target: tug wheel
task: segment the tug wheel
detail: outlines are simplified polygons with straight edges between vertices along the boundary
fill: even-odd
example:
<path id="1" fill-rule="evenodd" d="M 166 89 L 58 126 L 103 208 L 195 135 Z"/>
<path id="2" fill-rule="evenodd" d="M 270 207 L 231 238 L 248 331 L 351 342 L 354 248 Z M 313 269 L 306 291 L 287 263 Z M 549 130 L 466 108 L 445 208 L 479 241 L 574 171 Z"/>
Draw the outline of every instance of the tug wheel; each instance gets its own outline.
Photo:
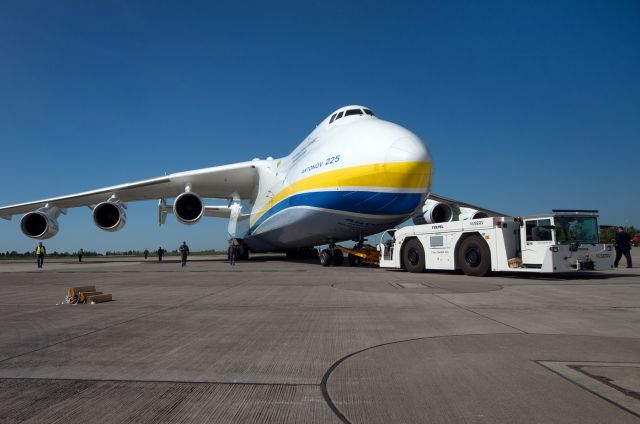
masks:
<path id="1" fill-rule="evenodd" d="M 418 239 L 410 239 L 406 244 L 403 249 L 402 254 L 403 264 L 406 270 L 413 273 L 420 273 L 424 272 L 425 268 L 425 254 L 422 245 Z"/>
<path id="2" fill-rule="evenodd" d="M 472 235 L 464 240 L 461 244 L 457 252 L 456 259 L 459 266 L 466 275 L 473 276 L 484 276 L 489 272 L 491 264 L 490 252 L 487 244 L 483 238 L 477 235 Z"/>

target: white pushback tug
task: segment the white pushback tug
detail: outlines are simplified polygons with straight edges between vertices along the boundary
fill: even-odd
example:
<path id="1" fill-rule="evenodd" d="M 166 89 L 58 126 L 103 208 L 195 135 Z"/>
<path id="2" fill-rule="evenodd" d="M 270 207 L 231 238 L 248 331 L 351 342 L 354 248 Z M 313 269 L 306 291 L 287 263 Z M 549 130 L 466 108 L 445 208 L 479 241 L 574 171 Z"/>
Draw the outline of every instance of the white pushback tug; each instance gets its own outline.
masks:
<path id="1" fill-rule="evenodd" d="M 426 270 L 462 270 L 466 275 L 483 276 L 490 272 L 566 273 L 576 271 L 608 270 L 613 268 L 612 246 L 599 243 L 599 228 L 597 222 L 597 210 L 553 210 L 552 214 L 544 216 L 518 217 L 493 217 L 434 224 L 414 225 L 385 231 L 378 246 L 381 268 L 405 269 L 411 272 L 422 272 Z"/>

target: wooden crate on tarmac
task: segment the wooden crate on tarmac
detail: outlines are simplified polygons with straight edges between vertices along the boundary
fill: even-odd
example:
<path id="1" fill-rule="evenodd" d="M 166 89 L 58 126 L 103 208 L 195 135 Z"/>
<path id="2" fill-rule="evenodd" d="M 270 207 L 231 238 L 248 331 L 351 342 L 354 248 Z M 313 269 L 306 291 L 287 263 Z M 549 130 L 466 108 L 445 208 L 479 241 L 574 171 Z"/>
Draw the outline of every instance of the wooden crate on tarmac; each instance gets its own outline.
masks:
<path id="1" fill-rule="evenodd" d="M 97 295 L 87 296 L 86 300 L 87 304 L 92 304 L 101 303 L 105 302 L 112 301 L 112 294 L 99 294 Z"/>
<path id="2" fill-rule="evenodd" d="M 85 303 L 86 299 L 90 296 L 98 295 L 104 293 L 100 291 L 80 291 L 78 297 L 78 302 L 81 303 Z"/>
<path id="3" fill-rule="evenodd" d="M 85 303 L 90 304 L 101 303 L 105 302 L 112 301 L 112 294 L 106 294 L 100 291 L 97 291 L 95 286 L 86 286 L 82 287 L 74 287 L 68 288 L 67 295 L 67 303 L 74 304 L 80 303 L 81 304 Z"/>
<path id="4" fill-rule="evenodd" d="M 97 287 L 93 286 L 84 286 L 82 287 L 72 287 L 68 288 L 67 294 L 67 298 L 72 299 L 76 298 L 76 301 L 78 297 L 80 292 L 95 292 Z"/>

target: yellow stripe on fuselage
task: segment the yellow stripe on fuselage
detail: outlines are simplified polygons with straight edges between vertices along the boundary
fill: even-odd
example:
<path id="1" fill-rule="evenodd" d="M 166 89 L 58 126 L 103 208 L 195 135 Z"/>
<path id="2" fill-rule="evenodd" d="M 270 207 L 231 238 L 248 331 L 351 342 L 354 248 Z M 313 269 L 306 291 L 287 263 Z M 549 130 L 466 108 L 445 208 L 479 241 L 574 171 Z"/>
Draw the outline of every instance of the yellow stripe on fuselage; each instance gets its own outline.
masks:
<path id="1" fill-rule="evenodd" d="M 292 195 L 302 192 L 330 187 L 380 187 L 406 189 L 427 190 L 431 184 L 431 172 L 432 166 L 431 162 L 391 162 L 385 163 L 365 165 L 343 168 L 325 172 L 302 179 L 286 187 L 267 202 L 258 213 L 251 216 L 250 225 L 252 225 L 265 213 L 272 207 L 282 200 Z"/>

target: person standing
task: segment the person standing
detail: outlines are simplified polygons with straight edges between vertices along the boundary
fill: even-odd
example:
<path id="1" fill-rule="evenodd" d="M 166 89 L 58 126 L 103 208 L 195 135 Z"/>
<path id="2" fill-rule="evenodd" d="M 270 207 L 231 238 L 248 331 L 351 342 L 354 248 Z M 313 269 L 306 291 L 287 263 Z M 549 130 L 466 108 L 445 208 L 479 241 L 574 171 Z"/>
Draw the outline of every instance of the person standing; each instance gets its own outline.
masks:
<path id="1" fill-rule="evenodd" d="M 616 256 L 615 260 L 614 265 L 617 268 L 621 258 L 623 254 L 626 259 L 627 264 L 627 268 L 632 268 L 632 261 L 630 253 L 631 246 L 630 245 L 631 238 L 629 234 L 625 232 L 623 227 L 619 226 L 615 235 L 615 244 Z"/>
<path id="2" fill-rule="evenodd" d="M 44 257 L 46 253 L 46 249 L 42 242 L 38 242 L 40 243 L 36 246 L 35 253 L 37 260 L 37 264 L 38 268 L 42 268 L 43 267 Z"/>
<path id="3" fill-rule="evenodd" d="M 239 243 L 236 238 L 232 238 L 229 242 L 229 257 L 230 265 L 235 265 L 238 252 Z"/>
<path id="4" fill-rule="evenodd" d="M 82 248 L 80 248 L 77 252 L 77 254 L 79 262 L 82 262 L 82 258 L 84 254 L 84 252 Z"/>
<path id="5" fill-rule="evenodd" d="M 180 244 L 179 251 L 181 255 L 181 266 L 183 267 L 186 265 L 187 261 L 187 257 L 189 254 L 189 248 L 186 244 L 186 240 L 185 242 L 184 240 L 181 246 Z"/>
<path id="6" fill-rule="evenodd" d="M 162 259 L 164 251 L 162 248 L 163 247 L 159 247 L 157 251 L 158 257 L 158 261 L 162 261 Z"/>
<path id="7" fill-rule="evenodd" d="M 145 248 L 144 253 L 143 251 L 144 255 L 145 260 L 147 259 L 149 254 L 149 250 Z"/>

